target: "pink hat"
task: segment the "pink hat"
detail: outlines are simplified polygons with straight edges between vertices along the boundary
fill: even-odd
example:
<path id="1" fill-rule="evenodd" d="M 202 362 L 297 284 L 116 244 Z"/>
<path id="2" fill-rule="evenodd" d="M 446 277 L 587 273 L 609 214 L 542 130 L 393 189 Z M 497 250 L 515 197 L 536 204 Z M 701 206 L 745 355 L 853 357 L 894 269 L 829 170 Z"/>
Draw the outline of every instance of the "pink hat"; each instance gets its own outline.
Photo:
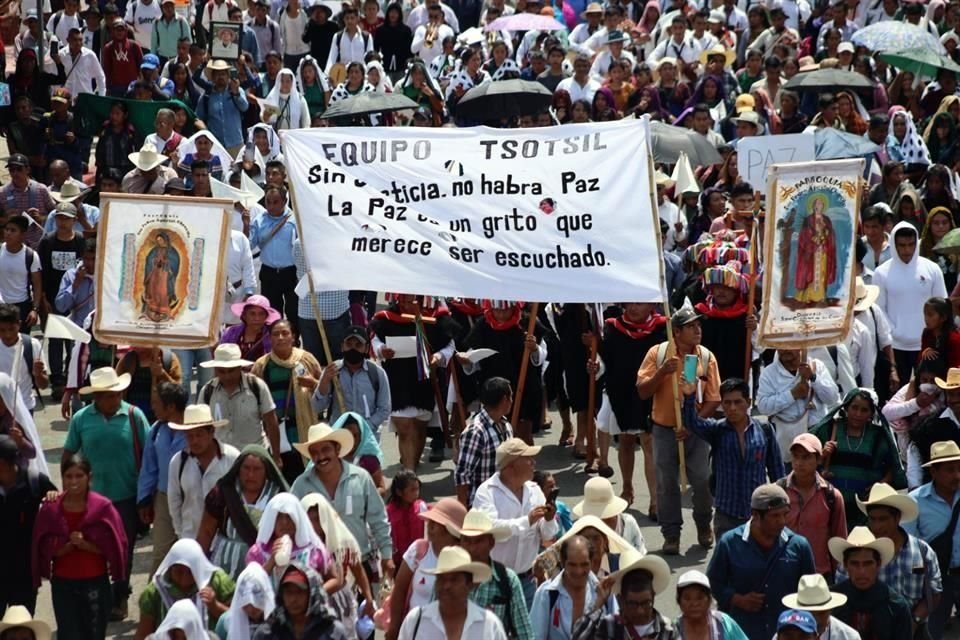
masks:
<path id="1" fill-rule="evenodd" d="M 799 446 L 810 453 L 814 453 L 818 455 L 822 455 L 822 445 L 819 439 L 811 433 L 802 433 L 794 438 L 790 445 L 790 449 Z"/>
<path id="2" fill-rule="evenodd" d="M 268 299 L 264 296 L 257 294 L 251 296 L 246 300 L 241 302 L 235 303 L 231 305 L 231 311 L 237 316 L 242 318 L 243 313 L 246 308 L 250 306 L 255 306 L 260 308 L 267 312 L 266 324 L 270 325 L 281 319 L 281 314 L 276 310 L 272 308 Z"/>

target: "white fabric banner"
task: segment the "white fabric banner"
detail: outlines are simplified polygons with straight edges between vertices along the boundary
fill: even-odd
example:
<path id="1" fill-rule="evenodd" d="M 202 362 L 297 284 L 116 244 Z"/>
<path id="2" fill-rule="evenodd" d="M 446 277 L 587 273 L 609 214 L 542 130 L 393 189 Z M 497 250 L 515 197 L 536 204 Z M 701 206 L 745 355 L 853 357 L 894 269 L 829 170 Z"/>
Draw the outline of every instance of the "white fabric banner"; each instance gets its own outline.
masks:
<path id="1" fill-rule="evenodd" d="M 216 341 L 226 281 L 226 256 L 230 231 L 228 213 L 233 207 L 230 200 L 118 194 L 104 194 L 101 219 L 98 225 L 98 245 L 96 271 L 96 313 L 92 333 L 104 343 L 148 346 L 193 347 L 209 346 Z"/>
<path id="2" fill-rule="evenodd" d="M 659 232 L 648 147 L 649 133 L 647 120 L 622 121 L 537 129 L 335 128 L 281 131 L 303 247 L 317 291 L 340 289 L 374 289 L 401 293 L 556 302 L 662 301 L 662 263 L 659 248 Z"/>

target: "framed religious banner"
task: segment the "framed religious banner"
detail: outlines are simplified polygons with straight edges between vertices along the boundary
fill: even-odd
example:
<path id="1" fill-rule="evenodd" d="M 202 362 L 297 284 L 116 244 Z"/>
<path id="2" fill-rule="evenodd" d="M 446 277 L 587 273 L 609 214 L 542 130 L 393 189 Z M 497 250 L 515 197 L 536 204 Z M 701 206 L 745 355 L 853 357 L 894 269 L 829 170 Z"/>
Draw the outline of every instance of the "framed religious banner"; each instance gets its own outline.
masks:
<path id="1" fill-rule="evenodd" d="M 760 346 L 774 348 L 803 348 L 832 345 L 845 339 L 851 327 L 855 297 L 855 245 L 864 161 L 855 159 L 809 163 L 776 164 L 770 167 L 763 249 L 763 308 L 758 335 Z"/>
<path id="2" fill-rule="evenodd" d="M 168 196 L 103 194 L 98 234 L 96 277 L 96 313 L 92 333 L 104 343 L 187 348 L 210 346 L 218 336 L 226 284 L 226 248 L 229 243 L 229 212 L 234 208 L 230 200 L 207 198 L 172 198 Z"/>
<path id="3" fill-rule="evenodd" d="M 220 59 L 230 61 L 236 61 L 240 55 L 240 48 L 242 29 L 242 24 L 238 22 L 211 22 L 210 55 L 212 59 Z"/>

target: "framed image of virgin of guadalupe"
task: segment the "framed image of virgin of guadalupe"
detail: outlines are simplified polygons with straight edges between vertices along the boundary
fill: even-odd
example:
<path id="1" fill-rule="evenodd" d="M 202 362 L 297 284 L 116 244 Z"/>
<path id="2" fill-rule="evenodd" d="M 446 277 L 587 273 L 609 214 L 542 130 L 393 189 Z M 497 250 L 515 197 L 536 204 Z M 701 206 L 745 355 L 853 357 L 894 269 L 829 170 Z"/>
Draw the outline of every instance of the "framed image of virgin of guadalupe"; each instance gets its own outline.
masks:
<path id="1" fill-rule="evenodd" d="M 863 159 L 779 164 L 770 166 L 763 250 L 763 309 L 758 336 L 761 346 L 777 348 L 804 348 L 834 344 L 846 338 L 852 324 L 856 273 L 854 268 L 856 236 L 863 169 Z"/>
<path id="2" fill-rule="evenodd" d="M 96 313 L 93 331 L 98 340 L 111 344 L 189 348 L 209 346 L 215 342 L 218 334 L 226 284 L 226 250 L 229 240 L 229 212 L 234 208 L 230 200 L 207 198 L 173 198 L 165 196 L 118 194 L 104 194 L 98 233 L 96 276 Z"/>

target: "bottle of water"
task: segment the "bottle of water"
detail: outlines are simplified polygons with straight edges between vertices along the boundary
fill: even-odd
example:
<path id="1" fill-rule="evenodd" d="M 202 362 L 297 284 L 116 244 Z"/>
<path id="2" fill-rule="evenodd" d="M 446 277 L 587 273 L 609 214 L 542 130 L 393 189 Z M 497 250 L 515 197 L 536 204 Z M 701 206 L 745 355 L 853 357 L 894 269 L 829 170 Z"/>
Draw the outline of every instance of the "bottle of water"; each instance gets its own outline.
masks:
<path id="1" fill-rule="evenodd" d="M 275 555 L 275 564 L 280 568 L 286 567 L 291 563 L 292 546 L 292 542 L 289 536 L 285 534 L 281 538 L 281 543 L 280 548 Z"/>

